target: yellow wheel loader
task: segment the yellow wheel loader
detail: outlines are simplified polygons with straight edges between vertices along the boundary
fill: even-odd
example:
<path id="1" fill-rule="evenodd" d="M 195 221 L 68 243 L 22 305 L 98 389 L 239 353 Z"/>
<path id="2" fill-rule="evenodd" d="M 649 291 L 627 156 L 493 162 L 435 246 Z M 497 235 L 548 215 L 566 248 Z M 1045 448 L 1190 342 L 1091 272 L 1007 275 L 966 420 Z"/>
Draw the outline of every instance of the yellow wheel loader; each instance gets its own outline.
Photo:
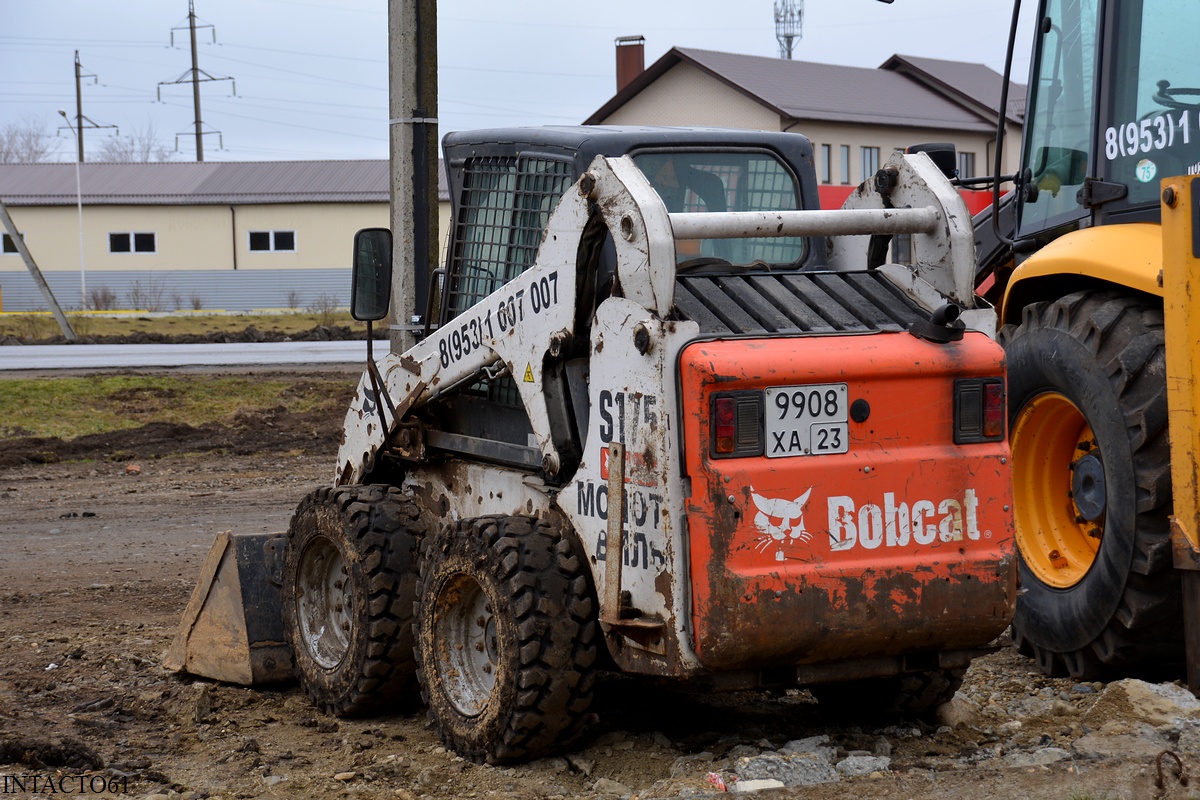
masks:
<path id="1" fill-rule="evenodd" d="M 1187 55 L 1200 6 L 1166 0 L 1040 0 L 1027 100 L 1021 170 L 1014 178 L 1016 190 L 975 221 L 980 241 L 979 289 L 1000 308 L 1000 339 L 1006 348 L 1020 592 L 1012 630 L 1015 644 L 1048 674 L 1087 678 L 1180 671 L 1185 659 L 1182 586 L 1195 571 L 1195 520 L 1180 513 L 1195 490 L 1196 454 L 1186 441 L 1197 399 L 1195 377 L 1188 361 L 1198 342 L 1186 311 L 1195 300 L 1185 275 L 1194 220 L 1177 210 L 1186 202 L 1182 176 L 1200 172 L 1200 68 Z M 1165 218 L 1160 203 L 1165 190 L 1171 199 Z"/>

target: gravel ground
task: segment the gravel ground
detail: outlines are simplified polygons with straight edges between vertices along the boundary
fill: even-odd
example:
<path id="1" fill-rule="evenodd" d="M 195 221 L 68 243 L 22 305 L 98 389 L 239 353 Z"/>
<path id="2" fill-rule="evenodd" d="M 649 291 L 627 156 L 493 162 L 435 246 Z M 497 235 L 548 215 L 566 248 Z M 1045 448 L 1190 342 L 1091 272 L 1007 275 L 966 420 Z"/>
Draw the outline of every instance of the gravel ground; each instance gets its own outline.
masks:
<path id="1" fill-rule="evenodd" d="M 264 443 L 248 456 L 233 441 L 191 456 L 119 447 L 131 460 L 24 463 L 0 466 L 0 793 L 55 797 L 99 781 L 111 789 L 100 796 L 216 798 L 423 798 L 712 797 L 727 791 L 757 791 L 767 798 L 1140 798 L 1188 796 L 1173 767 L 1180 762 L 1189 775 L 1200 762 L 1200 702 L 1176 685 L 1127 680 L 1105 684 L 1046 679 L 1007 646 L 975 662 L 955 699 L 940 710 L 938 722 L 855 720 L 816 704 L 806 691 L 694 696 L 611 675 L 600 682 L 594 727 L 572 753 L 510 768 L 467 764 L 443 748 L 423 714 L 342 721 L 316 713 L 295 685 L 253 690 L 175 676 L 160 665 L 215 532 L 284 530 L 294 504 L 311 488 L 328 480 L 333 451 L 323 432 L 311 431 L 276 448 Z M 53 792 L 44 789 L 47 778 L 62 779 Z M 1165 789 L 1155 788 L 1161 760 Z"/>

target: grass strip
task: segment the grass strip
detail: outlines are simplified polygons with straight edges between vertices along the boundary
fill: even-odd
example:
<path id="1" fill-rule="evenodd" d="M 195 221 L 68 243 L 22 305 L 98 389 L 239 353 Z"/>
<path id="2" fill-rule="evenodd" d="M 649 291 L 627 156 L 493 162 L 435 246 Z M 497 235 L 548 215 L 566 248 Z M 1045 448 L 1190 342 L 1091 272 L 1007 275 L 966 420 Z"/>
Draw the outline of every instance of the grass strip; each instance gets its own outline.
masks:
<path id="1" fill-rule="evenodd" d="M 184 423 L 195 426 L 211 422 L 229 424 L 241 414 L 264 411 L 281 406 L 294 413 L 318 411 L 341 418 L 354 389 L 355 381 L 344 378 L 316 379 L 310 377 L 218 376 L 200 374 L 171 376 L 107 375 L 76 377 L 0 380 L 0 438 L 31 436 L 71 439 L 84 435 L 136 428 L 152 422 Z"/>

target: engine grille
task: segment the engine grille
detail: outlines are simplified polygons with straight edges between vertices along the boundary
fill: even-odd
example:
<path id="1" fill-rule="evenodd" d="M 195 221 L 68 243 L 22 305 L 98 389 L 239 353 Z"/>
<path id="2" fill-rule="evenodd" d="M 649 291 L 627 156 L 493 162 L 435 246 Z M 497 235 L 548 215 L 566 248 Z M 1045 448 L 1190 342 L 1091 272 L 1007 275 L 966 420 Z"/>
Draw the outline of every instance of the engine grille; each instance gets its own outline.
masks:
<path id="1" fill-rule="evenodd" d="M 906 331 L 912 321 L 929 318 L 927 314 L 878 272 L 790 272 L 720 275 L 681 275 L 676 281 L 675 308 L 680 316 L 698 323 L 703 334 L 760 334 L 764 333 L 827 334 L 850 332 Z"/>

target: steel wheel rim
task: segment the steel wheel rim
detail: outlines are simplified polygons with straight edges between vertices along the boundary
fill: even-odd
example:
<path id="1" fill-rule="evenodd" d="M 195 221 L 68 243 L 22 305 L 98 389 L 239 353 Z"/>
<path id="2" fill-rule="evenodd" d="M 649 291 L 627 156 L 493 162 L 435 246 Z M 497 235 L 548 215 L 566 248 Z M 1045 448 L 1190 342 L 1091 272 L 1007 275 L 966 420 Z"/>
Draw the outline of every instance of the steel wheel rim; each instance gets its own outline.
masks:
<path id="1" fill-rule="evenodd" d="M 469 575 L 457 575 L 444 585 L 436 604 L 439 610 L 433 630 L 437 670 L 446 695 L 457 711 L 468 717 L 478 716 L 486 708 L 495 684 L 499 657 L 497 624 L 492 607 L 481 585 Z"/>
<path id="2" fill-rule="evenodd" d="M 1086 458 L 1090 470 L 1095 462 L 1102 463 L 1092 429 L 1074 403 L 1061 393 L 1047 392 L 1036 396 L 1022 408 L 1013 425 L 1011 440 L 1017 498 L 1014 510 L 1017 546 L 1026 565 L 1043 584 L 1059 589 L 1067 589 L 1079 584 L 1095 562 L 1103 530 L 1103 503 L 1092 496 L 1085 515 L 1074 500 L 1074 467 Z M 1094 477 L 1087 484 L 1094 492 Z"/>
<path id="3" fill-rule="evenodd" d="M 302 645 L 310 657 L 324 669 L 333 669 L 340 664 L 349 650 L 353 626 L 350 611 L 350 598 L 348 570 L 341 552 L 329 538 L 317 537 L 306 546 L 301 556 L 298 569 L 296 606 Z"/>

